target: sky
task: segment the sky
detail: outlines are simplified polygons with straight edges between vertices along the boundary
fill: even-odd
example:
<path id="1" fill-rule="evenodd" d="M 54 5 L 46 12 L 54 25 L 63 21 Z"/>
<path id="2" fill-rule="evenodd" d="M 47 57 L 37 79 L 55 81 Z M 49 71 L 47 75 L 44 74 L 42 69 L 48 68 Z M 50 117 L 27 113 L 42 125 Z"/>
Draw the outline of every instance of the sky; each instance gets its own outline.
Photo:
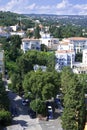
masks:
<path id="1" fill-rule="evenodd" d="M 87 15 L 87 0 L 0 0 L 0 11 L 9 11 L 21 14 L 33 14 L 31 13 L 38 14 L 49 14 L 64 15 Z"/>

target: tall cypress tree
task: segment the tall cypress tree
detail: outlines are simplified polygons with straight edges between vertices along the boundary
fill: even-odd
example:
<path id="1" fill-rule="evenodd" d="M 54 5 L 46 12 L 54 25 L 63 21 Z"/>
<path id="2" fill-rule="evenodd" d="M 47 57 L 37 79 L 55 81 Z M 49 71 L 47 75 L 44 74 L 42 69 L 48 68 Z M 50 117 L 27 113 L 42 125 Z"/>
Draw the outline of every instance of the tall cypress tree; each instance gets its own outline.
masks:
<path id="1" fill-rule="evenodd" d="M 71 76 L 71 80 L 69 77 L 69 80 L 66 78 L 67 80 L 65 81 L 68 81 L 66 85 L 67 89 L 67 91 L 65 91 L 64 96 L 64 111 L 62 115 L 62 125 L 64 129 L 65 130 L 83 130 L 85 121 L 85 109 L 86 111 L 85 104 L 85 98 L 84 89 L 81 82 L 79 81 L 78 76 L 73 74 L 73 76 Z M 66 76 L 68 77 L 70 76 Z"/>

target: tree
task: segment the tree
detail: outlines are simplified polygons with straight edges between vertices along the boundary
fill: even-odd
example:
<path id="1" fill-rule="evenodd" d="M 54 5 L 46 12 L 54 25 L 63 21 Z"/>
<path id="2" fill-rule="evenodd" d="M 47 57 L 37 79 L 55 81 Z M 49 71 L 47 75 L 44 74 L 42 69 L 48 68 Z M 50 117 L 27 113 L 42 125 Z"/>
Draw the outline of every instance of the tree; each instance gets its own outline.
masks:
<path id="1" fill-rule="evenodd" d="M 40 38 L 40 27 L 38 26 L 37 25 L 34 31 L 34 37 L 38 39 Z"/>
<path id="2" fill-rule="evenodd" d="M 82 53 L 77 53 L 75 56 L 75 61 L 78 62 L 82 62 Z"/>
<path id="3" fill-rule="evenodd" d="M 67 89 L 69 85 L 68 83 L 69 79 L 70 81 L 73 75 L 73 73 L 70 67 L 64 67 L 61 73 L 61 86 L 62 92 L 63 94 L 67 93 Z"/>
<path id="4" fill-rule="evenodd" d="M 12 118 L 11 117 L 11 113 L 9 111 L 1 110 L 0 110 L 0 123 L 2 126 L 6 126 L 11 124 Z"/>
<path id="5" fill-rule="evenodd" d="M 38 113 L 36 114 L 42 114 L 44 117 L 46 114 L 46 107 L 45 103 L 41 100 L 40 99 L 37 99 L 33 100 L 30 104 L 30 109 L 31 107 L 33 111 L 34 110 L 36 112 Z"/>
<path id="6" fill-rule="evenodd" d="M 64 98 L 64 111 L 62 115 L 62 125 L 64 129 L 65 130 L 82 130 L 84 128 L 85 118 L 85 109 L 86 111 L 85 104 L 85 98 L 84 89 L 81 82 L 79 80 L 77 75 L 74 75 L 68 79 L 68 76 L 67 79 L 68 80 L 67 87 L 67 91 L 65 91 Z"/>
<path id="7" fill-rule="evenodd" d="M 41 51 L 43 51 L 47 52 L 48 50 L 47 46 L 45 44 L 41 44 Z"/>
<path id="8" fill-rule="evenodd" d="M 37 98 L 38 97 L 43 100 L 47 100 L 51 98 L 57 96 L 55 95 L 59 92 L 60 82 L 60 75 L 56 72 L 45 72 L 39 71 L 33 72 L 33 71 L 26 74 L 23 82 L 23 86 L 25 93 L 31 92 L 33 96 L 34 100 L 36 97 L 36 93 L 37 94 Z"/>

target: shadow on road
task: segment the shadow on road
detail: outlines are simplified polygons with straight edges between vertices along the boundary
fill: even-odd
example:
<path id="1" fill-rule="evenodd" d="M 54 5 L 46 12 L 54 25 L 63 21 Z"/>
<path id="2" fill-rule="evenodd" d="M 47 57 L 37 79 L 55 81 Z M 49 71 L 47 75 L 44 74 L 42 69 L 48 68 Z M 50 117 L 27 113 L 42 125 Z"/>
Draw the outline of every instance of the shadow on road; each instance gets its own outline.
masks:
<path id="1" fill-rule="evenodd" d="M 19 124 L 23 127 L 27 127 L 28 126 L 26 121 L 22 120 L 13 120 L 12 124 L 15 125 Z"/>

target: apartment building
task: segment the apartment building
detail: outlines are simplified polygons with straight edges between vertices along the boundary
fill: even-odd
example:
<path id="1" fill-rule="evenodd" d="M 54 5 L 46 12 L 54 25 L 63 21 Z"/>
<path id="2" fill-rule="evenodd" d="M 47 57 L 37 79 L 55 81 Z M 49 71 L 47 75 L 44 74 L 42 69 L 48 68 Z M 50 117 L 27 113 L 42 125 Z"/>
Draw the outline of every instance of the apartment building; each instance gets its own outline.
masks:
<path id="1" fill-rule="evenodd" d="M 22 42 L 21 49 L 22 49 L 24 53 L 29 50 L 38 50 L 39 52 L 41 43 L 39 39 L 34 39 L 24 38 L 23 40 L 22 38 Z"/>
<path id="2" fill-rule="evenodd" d="M 59 39 L 58 38 L 54 38 L 48 33 L 40 33 L 41 35 L 41 39 L 40 37 L 41 43 L 42 44 L 43 44 L 47 46 L 49 50 L 57 50 L 57 47 L 59 43 Z"/>
<path id="3" fill-rule="evenodd" d="M 87 47 L 87 38 L 81 37 L 73 37 L 69 38 L 65 38 L 60 42 L 61 48 L 66 48 L 67 49 L 68 47 L 68 50 L 71 45 L 74 47 L 75 53 L 82 53 L 83 49 L 86 49 Z M 65 45 L 66 43 L 66 47 Z"/>
<path id="4" fill-rule="evenodd" d="M 72 68 L 73 65 L 75 61 L 75 54 L 74 50 L 57 50 L 55 53 L 56 59 L 56 63 L 55 68 L 57 71 L 61 71 L 64 66 L 70 66 Z"/>
<path id="5" fill-rule="evenodd" d="M 83 51 L 82 62 L 77 62 L 79 63 L 75 62 L 73 65 L 73 72 L 78 74 L 87 73 L 87 49 L 84 49 Z"/>

